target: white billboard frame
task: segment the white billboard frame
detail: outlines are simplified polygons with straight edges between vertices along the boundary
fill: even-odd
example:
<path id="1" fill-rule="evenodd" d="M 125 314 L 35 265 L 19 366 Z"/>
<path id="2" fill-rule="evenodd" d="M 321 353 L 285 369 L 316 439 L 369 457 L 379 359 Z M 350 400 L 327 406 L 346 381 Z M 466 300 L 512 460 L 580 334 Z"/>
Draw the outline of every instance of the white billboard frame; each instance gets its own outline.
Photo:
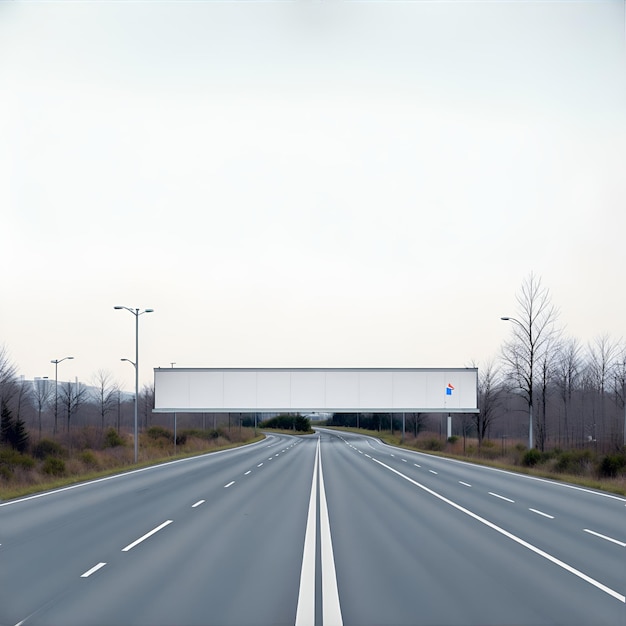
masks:
<path id="1" fill-rule="evenodd" d="M 155 413 L 195 413 L 254 412 L 266 413 L 295 412 L 401 413 L 405 412 L 436 413 L 478 413 L 477 400 L 478 368 L 154 368 Z"/>

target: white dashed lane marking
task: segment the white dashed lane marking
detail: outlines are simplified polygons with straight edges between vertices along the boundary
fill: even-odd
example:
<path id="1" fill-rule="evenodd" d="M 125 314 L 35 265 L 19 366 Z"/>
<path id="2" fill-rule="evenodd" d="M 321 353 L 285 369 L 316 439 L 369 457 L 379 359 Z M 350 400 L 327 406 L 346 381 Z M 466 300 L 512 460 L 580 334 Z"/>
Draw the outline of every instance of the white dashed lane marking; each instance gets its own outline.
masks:
<path id="1" fill-rule="evenodd" d="M 626 547 L 626 543 L 610 537 L 601 534 L 597 532 L 593 531 L 589 529 L 583 529 L 584 531 L 585 532 L 590 534 L 621 546 L 622 547 Z"/>
<path id="2" fill-rule="evenodd" d="M 167 521 L 158 526 L 135 541 L 128 545 L 122 549 L 123 552 L 127 552 L 136 546 L 173 522 L 173 520 L 167 520 Z"/>
<path id="3" fill-rule="evenodd" d="M 106 563 L 105 562 L 101 562 L 96 565 L 81 575 L 82 578 L 86 578 L 90 576 L 97 571 L 106 565 Z"/>
<path id="4" fill-rule="evenodd" d="M 507 501 L 511 503 L 514 503 L 514 500 L 508 498 L 500 495 L 493 492 L 488 492 L 491 496 Z"/>

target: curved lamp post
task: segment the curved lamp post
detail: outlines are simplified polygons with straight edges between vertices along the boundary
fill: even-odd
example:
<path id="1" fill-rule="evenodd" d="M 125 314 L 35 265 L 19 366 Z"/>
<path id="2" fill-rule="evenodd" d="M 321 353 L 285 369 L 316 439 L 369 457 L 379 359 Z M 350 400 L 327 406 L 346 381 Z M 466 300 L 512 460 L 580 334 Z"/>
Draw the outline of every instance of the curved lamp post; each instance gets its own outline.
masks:
<path id="1" fill-rule="evenodd" d="M 124 306 L 114 306 L 115 310 L 125 309 L 135 316 L 135 360 L 134 362 L 127 359 L 122 359 L 120 360 L 130 362 L 135 367 L 135 392 L 134 415 L 134 463 L 138 463 L 138 398 L 139 376 L 139 346 L 138 339 L 139 327 L 138 323 L 140 315 L 153 312 L 154 310 L 149 308 L 142 310 L 135 308 L 135 309 Z"/>
<path id="2" fill-rule="evenodd" d="M 533 432 L 533 400 L 532 396 L 533 392 L 532 385 L 533 387 L 533 365 L 531 357 L 530 370 L 530 378 L 529 401 L 528 399 L 529 407 L 529 442 L 528 446 L 530 450 L 534 447 Z M 521 322 L 515 318 L 507 316 L 499 318 L 503 321 L 510 321 L 516 324 L 521 328 L 528 338 L 531 345 L 531 351 L 532 349 L 532 336 L 530 330 Z"/>
<path id="3" fill-rule="evenodd" d="M 67 356 L 61 359 L 51 360 L 51 363 L 55 364 L 55 399 L 54 422 L 54 434 L 56 434 L 57 430 L 58 403 L 58 364 L 65 360 L 71 360 L 75 358 L 72 356 Z"/>

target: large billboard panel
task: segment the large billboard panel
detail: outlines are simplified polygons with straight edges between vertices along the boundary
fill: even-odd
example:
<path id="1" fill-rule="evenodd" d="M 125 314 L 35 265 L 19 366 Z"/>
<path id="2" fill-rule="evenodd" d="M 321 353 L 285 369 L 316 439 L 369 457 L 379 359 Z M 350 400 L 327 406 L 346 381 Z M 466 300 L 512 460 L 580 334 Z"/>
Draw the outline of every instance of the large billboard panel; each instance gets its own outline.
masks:
<path id="1" fill-rule="evenodd" d="M 477 411 L 477 368 L 471 368 L 253 368 L 156 368 L 154 372 L 155 392 L 155 412 L 167 413 L 176 412 L 434 412 L 464 413 Z"/>

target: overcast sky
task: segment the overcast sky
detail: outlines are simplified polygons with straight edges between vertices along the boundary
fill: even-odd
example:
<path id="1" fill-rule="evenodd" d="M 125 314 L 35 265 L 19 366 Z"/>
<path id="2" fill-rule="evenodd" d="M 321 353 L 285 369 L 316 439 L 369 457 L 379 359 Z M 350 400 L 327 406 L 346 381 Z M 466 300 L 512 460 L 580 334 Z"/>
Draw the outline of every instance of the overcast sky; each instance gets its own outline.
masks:
<path id="1" fill-rule="evenodd" d="M 532 270 L 550 290 L 567 333 L 585 342 L 607 332 L 616 341 L 626 334 L 626 183 L 626 69 L 624 1 L 560 2 L 25 2 L 0 2 L 0 342 L 25 377 L 55 376 L 51 359 L 76 358 L 59 366 L 59 380 L 91 381 L 98 369 L 108 370 L 127 388 L 132 388 L 135 373 L 122 357 L 134 359 L 134 317 L 113 305 L 156 309 L 140 318 L 141 382 L 150 382 L 156 366 L 241 367 L 286 366 L 461 367 L 497 356 L 512 327 L 498 318 L 516 313 L 515 294 Z"/>

